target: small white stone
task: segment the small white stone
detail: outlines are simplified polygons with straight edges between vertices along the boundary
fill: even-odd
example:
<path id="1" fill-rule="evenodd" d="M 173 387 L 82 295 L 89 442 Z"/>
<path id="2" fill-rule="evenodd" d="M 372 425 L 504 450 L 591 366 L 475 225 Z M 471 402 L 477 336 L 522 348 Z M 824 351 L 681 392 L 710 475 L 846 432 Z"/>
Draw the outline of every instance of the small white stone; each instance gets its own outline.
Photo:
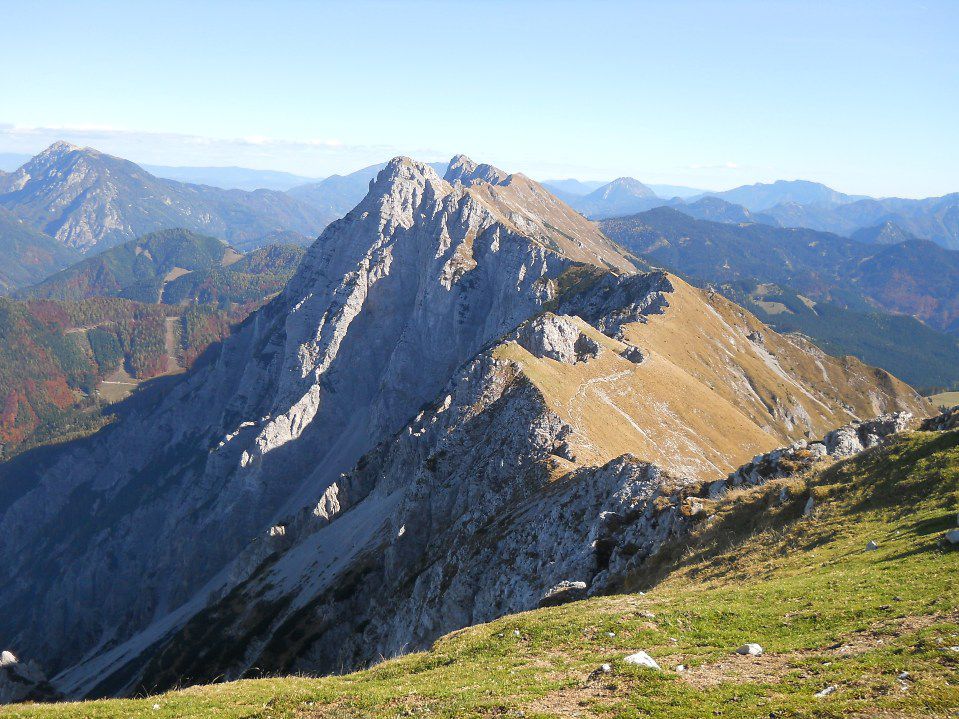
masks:
<path id="1" fill-rule="evenodd" d="M 627 663 L 652 669 L 660 670 L 660 667 L 654 659 L 644 651 L 640 651 L 627 656 L 623 659 Z"/>
<path id="2" fill-rule="evenodd" d="M 686 671 L 686 669 L 685 665 L 681 664 L 680 664 L 676 666 L 676 671 L 681 673 Z"/>
<path id="3" fill-rule="evenodd" d="M 520 637 L 521 635 L 520 631 L 518 630 L 513 630 L 513 635 L 516 637 Z"/>
<path id="4" fill-rule="evenodd" d="M 945 537 L 948 542 L 953 545 L 959 545 L 959 529 L 952 529 L 946 533 Z"/>
<path id="5" fill-rule="evenodd" d="M 610 673 L 612 672 L 612 668 L 611 664 L 607 663 L 605 663 L 601 665 L 600 670 L 604 673 Z"/>
<path id="6" fill-rule="evenodd" d="M 833 685 L 830 685 L 813 695 L 817 698 L 823 698 L 828 696 L 836 691 L 837 687 Z"/>
<path id="7" fill-rule="evenodd" d="M 736 653 L 741 655 L 760 656 L 763 654 L 764 650 L 762 646 L 756 643 L 748 643 L 736 649 Z"/>
<path id="8" fill-rule="evenodd" d="M 0 666 L 6 666 L 18 663 L 17 657 L 11 652 L 5 649 L 0 655 Z"/>
<path id="9" fill-rule="evenodd" d="M 898 675 L 898 679 L 903 680 L 908 680 L 912 677 L 908 671 L 903 671 Z"/>

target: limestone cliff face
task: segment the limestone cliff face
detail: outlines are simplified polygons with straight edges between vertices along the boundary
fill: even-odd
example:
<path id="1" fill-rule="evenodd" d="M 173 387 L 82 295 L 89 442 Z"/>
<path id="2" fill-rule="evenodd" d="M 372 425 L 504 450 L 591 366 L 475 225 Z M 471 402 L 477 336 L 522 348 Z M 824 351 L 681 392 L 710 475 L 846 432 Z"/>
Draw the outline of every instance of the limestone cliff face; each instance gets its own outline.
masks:
<path id="1" fill-rule="evenodd" d="M 0 466 L 0 643 L 40 662 L 57 689 L 73 696 L 112 694 L 257 671 L 327 671 L 420 647 L 450 629 L 537 605 L 608 572 L 615 516 L 641 517 L 647 504 L 677 484 L 721 477 L 747 458 L 819 429 L 892 409 L 921 410 L 916 394 L 884 373 L 840 362 L 775 335 L 737 308 L 723 307 L 664 272 L 637 274 L 631 259 L 582 218 L 531 181 L 459 157 L 443 180 L 428 166 L 398 157 L 380 173 L 363 202 L 319 237 L 286 289 L 187 375 L 140 395 L 116 424 L 91 438 Z M 652 521 L 638 531 L 659 542 L 660 526 Z"/>

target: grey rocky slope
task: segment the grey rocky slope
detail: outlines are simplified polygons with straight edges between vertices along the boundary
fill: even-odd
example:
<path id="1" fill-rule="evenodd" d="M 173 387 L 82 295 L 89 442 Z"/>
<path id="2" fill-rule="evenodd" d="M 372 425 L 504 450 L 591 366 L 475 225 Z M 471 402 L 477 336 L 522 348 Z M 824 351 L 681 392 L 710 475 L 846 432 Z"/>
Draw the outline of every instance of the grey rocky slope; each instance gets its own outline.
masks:
<path id="1" fill-rule="evenodd" d="M 93 150 L 58 141 L 14 172 L 0 179 L 0 205 L 37 229 L 53 237 L 65 246 L 84 252 L 103 249 L 160 229 L 183 228 L 215 236 L 241 248 L 251 247 L 259 238 L 272 232 L 289 230 L 313 236 L 339 215 L 325 213 L 282 192 L 263 190 L 248 192 L 187 184 L 155 177 L 134 163 Z"/>
<path id="2" fill-rule="evenodd" d="M 85 441 L 26 455 L 0 467 L 0 644 L 41 663 L 68 696 L 112 694 L 257 671 L 330 671 L 418 647 L 450 629 L 535 605 L 565 582 L 602 571 L 594 545 L 607 513 L 651 495 L 665 474 L 701 479 L 730 470 L 750 455 L 855 418 L 922 405 L 914 393 L 883 372 L 832 359 L 804 344 L 776 337 L 731 304 L 712 300 L 665 273 L 635 274 L 633 261 L 586 220 L 522 175 L 509 175 L 459 156 L 450 165 L 447 182 L 427 166 L 399 157 L 380 173 L 362 202 L 316 240 L 287 288 L 190 373 L 140 398 L 119 422 Z M 622 459 L 627 446 L 663 469 Z"/>

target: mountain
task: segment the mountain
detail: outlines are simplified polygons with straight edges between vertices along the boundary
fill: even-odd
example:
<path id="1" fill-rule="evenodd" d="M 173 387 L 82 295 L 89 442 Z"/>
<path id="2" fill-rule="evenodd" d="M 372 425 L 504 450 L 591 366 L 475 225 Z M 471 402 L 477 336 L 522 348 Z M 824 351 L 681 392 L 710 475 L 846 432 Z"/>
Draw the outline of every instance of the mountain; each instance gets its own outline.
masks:
<path id="1" fill-rule="evenodd" d="M 605 185 L 582 197 L 570 201 L 571 206 L 586 216 L 592 218 L 610 217 L 629 214 L 648 209 L 664 203 L 652 190 L 633 178 L 621 177 Z"/>
<path id="2" fill-rule="evenodd" d="M 848 195 L 834 190 L 820 183 L 801 180 L 779 180 L 773 183 L 759 183 L 739 187 L 721 192 L 712 192 L 707 194 L 740 205 L 751 211 L 767 210 L 779 204 L 792 203 L 803 205 L 821 205 L 827 207 L 834 207 L 863 199 L 863 196 Z"/>
<path id="3" fill-rule="evenodd" d="M 612 588 L 669 532 L 656 497 L 688 482 L 719 481 L 755 454 L 824 433 L 851 420 L 899 410 L 925 412 L 927 404 L 894 377 L 850 358 L 834 359 L 803 339 L 780 337 L 733 303 L 663 272 L 638 272 L 634 258 L 533 181 L 457 156 L 442 179 L 427 165 L 397 157 L 378 174 L 361 203 L 317 238 L 284 290 L 187 372 L 154 391 L 144 390 L 119 420 L 91 437 L 18 457 L 0 466 L 0 527 L 5 560 L 0 566 L 0 636 L 23 657 L 40 662 L 55 689 L 70 697 L 131 694 L 221 678 L 281 672 L 337 672 L 423 647 L 452 630 L 582 593 Z"/>
<path id="4" fill-rule="evenodd" d="M 568 197 L 584 196 L 609 183 L 602 181 L 582 181 L 572 178 L 558 180 L 549 180 L 542 182 L 542 186 L 561 199 Z"/>
<path id="5" fill-rule="evenodd" d="M 333 175 L 323 180 L 294 187 L 287 191 L 289 195 L 311 206 L 332 219 L 341 217 L 351 210 L 368 192 L 370 184 L 379 172 L 385 168 L 385 162 L 363 168 L 347 175 Z M 445 172 L 446 163 L 434 163 L 430 166 L 440 173 Z"/>
<path id="6" fill-rule="evenodd" d="M 225 190 L 158 179 L 131 162 L 104 154 L 90 148 L 80 148 L 61 142 L 55 144 L 0 181 L 0 205 L 40 231 L 51 235 L 62 244 L 85 253 L 101 250 L 159 229 L 182 227 L 224 239 L 240 249 L 246 249 L 252 241 L 275 230 L 291 230 L 312 236 L 333 218 L 283 193 L 261 190 L 251 193 L 238 190 Z"/>
<path id="7" fill-rule="evenodd" d="M 700 282 L 722 284 L 740 282 L 755 285 L 769 283 L 804 297 L 806 303 L 835 306 L 827 312 L 821 307 L 806 321 L 802 330 L 817 340 L 827 341 L 834 351 L 857 354 L 865 346 L 858 340 L 873 332 L 880 332 L 867 346 L 873 347 L 862 359 L 888 368 L 893 357 L 896 368 L 919 386 L 951 385 L 959 380 L 959 371 L 945 369 L 956 360 L 953 337 L 935 337 L 917 325 L 898 323 L 902 330 L 896 355 L 889 353 L 886 322 L 864 318 L 877 310 L 916 317 L 933 328 L 952 333 L 959 331 L 959 254 L 929 242 L 913 240 L 890 246 L 867 245 L 828 233 L 755 224 L 741 226 L 696 220 L 665 206 L 631 217 L 604 220 L 600 225 L 606 235 L 655 265 L 669 268 Z M 859 314 L 844 315 L 847 321 L 856 322 L 856 331 L 849 330 L 847 344 L 835 330 L 839 310 L 850 310 Z M 764 318 L 781 328 L 792 317 L 783 314 Z M 937 347 L 934 353 L 919 352 L 919 347 Z M 746 294 L 760 297 L 766 293 L 750 290 Z M 923 342 L 909 341 L 909 329 L 915 340 L 923 336 Z"/>
<path id="8" fill-rule="evenodd" d="M 938 329 L 951 332 L 959 330 L 956 296 L 959 291 L 959 252 L 947 250 L 925 240 L 909 240 L 892 246 L 868 245 L 829 233 L 800 228 L 779 228 L 757 223 L 742 226 L 695 220 L 672 208 L 663 207 L 633 216 L 602 221 L 599 225 L 607 235 L 631 251 L 659 265 L 676 268 L 691 276 L 718 282 L 753 279 L 787 285 L 817 301 L 831 301 L 861 309 L 879 309 L 914 316 Z"/>
<path id="9" fill-rule="evenodd" d="M 363 716 L 372 719 L 393 719 L 399 713 L 449 717 L 586 715 L 585 706 L 599 714 L 691 717 L 720 716 L 746 719 L 761 716 L 946 717 L 929 708 L 956 706 L 955 663 L 951 656 L 959 607 L 953 590 L 959 557 L 945 537 L 955 530 L 954 487 L 959 478 L 959 432 L 940 429 L 959 416 L 922 424 L 924 430 L 884 436 L 880 445 L 847 457 L 834 454 L 810 465 L 808 449 L 782 448 L 780 461 L 764 455 L 767 467 L 745 481 L 742 472 L 717 485 L 676 484 L 678 489 L 653 482 L 604 546 L 618 554 L 632 540 L 633 564 L 615 593 L 572 602 L 583 591 L 574 587 L 545 607 L 445 635 L 426 651 L 383 660 L 365 671 L 328 677 L 281 676 L 187 688 L 157 696 L 89 703 L 19 704 L 7 712 L 21 719 L 74 719 L 163 715 L 195 719 L 268 714 L 283 717 Z M 34 669 L 31 683 L 9 681 L 10 698 L 50 699 L 41 673 Z M 653 670 L 629 663 L 640 649 L 660 667 Z M 763 656 L 740 656 L 734 651 L 749 642 L 761 645 Z M 871 423 L 833 434 L 850 441 Z M 5 670 L 29 675 L 29 660 L 23 659 Z M 658 534 L 635 536 L 651 521 L 662 527 Z M 878 542 L 875 551 L 864 551 L 868 541 Z M 4 686 L 0 666 L 0 701 Z"/>
<path id="10" fill-rule="evenodd" d="M 219 240 L 180 229 L 158 231 L 91 256 L 33 286 L 21 290 L 17 296 L 21 298 L 67 300 L 78 300 L 96 296 L 120 297 L 150 303 L 180 304 L 188 300 L 210 302 L 210 297 L 204 294 L 202 300 L 196 288 L 212 284 L 221 286 L 218 303 L 243 303 L 269 295 L 269 288 L 261 286 L 262 281 L 273 284 L 273 293 L 282 289 L 276 278 L 290 276 L 303 253 L 302 248 L 271 246 L 258 249 L 245 256 Z M 252 265 L 258 269 L 254 297 L 244 296 L 250 289 L 251 277 L 247 271 Z"/>
<path id="11" fill-rule="evenodd" d="M 783 226 L 803 226 L 849 236 L 858 230 L 891 222 L 903 231 L 917 237 L 933 241 L 948 249 L 959 249 L 959 192 L 943 196 L 916 200 L 896 198 L 874 199 L 864 199 L 836 207 L 807 206 L 787 203 L 768 208 L 767 212 L 778 219 Z"/>
<path id="12" fill-rule="evenodd" d="M 669 206 L 681 212 L 697 219 L 734 224 L 758 222 L 777 226 L 778 222 L 772 217 L 763 213 L 752 213 L 745 207 L 728 202 L 717 197 L 706 196 L 692 203 L 669 203 Z"/>
<path id="13" fill-rule="evenodd" d="M 318 178 L 311 178 L 280 171 L 255 169 L 229 166 L 225 167 L 218 166 L 206 167 L 143 165 L 141 166 L 156 177 L 174 180 L 184 183 L 204 185 L 226 189 L 235 189 L 249 191 L 261 189 L 285 191 L 297 186 L 318 181 Z"/>
<path id="14" fill-rule="evenodd" d="M 889 219 L 881 224 L 871 227 L 862 228 L 850 234 L 850 238 L 856 241 L 871 244 L 889 245 L 896 244 L 909 240 L 916 240 L 916 237 L 903 229 Z"/>
<path id="15" fill-rule="evenodd" d="M 62 245 L 49 236 L 35 230 L 7 211 L 0 209 L 0 294 L 7 293 L 20 287 L 37 282 L 57 271 L 77 261 L 80 257 L 79 253 Z"/>

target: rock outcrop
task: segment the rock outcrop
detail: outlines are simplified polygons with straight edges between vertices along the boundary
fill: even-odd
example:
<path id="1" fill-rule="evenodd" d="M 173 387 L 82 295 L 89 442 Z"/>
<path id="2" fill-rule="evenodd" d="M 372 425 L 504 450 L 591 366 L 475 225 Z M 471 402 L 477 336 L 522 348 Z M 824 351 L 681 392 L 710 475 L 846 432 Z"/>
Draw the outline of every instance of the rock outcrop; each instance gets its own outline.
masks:
<path id="1" fill-rule="evenodd" d="M 728 479 L 715 482 L 711 491 L 712 497 L 724 493 L 729 486 L 738 486 L 744 484 L 757 485 L 773 479 L 789 476 L 810 468 L 817 462 L 829 457 L 836 459 L 846 458 L 878 445 L 888 437 L 908 428 L 913 417 L 912 412 L 896 412 L 865 421 L 847 424 L 826 434 L 820 442 L 800 440 L 787 447 L 780 448 L 757 456 L 729 475 Z"/>
<path id="2" fill-rule="evenodd" d="M 959 406 L 955 406 L 941 411 L 938 415 L 928 418 L 922 422 L 920 428 L 925 431 L 941 431 L 953 429 L 959 427 Z"/>
<path id="3" fill-rule="evenodd" d="M 54 701 L 60 698 L 56 691 L 50 685 L 45 674 L 34 661 L 21 662 L 10 650 L 4 650 L 0 655 L 0 704 L 12 703 L 28 701 Z"/>

